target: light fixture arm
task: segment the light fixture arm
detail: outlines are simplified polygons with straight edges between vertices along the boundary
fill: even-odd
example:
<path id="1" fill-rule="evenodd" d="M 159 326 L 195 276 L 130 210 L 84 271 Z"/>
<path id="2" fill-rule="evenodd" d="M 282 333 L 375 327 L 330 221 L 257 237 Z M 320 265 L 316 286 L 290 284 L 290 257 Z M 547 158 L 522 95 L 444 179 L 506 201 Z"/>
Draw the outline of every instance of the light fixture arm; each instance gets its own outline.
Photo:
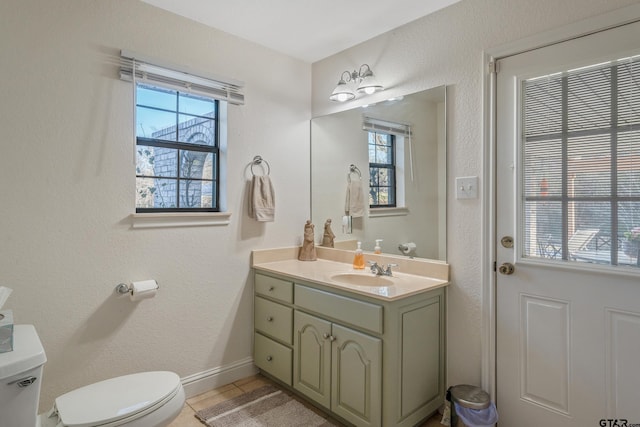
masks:
<path id="1" fill-rule="evenodd" d="M 373 72 L 371 70 L 370 66 L 367 64 L 362 64 L 360 68 L 358 74 L 358 76 L 361 80 L 365 78 L 366 77 L 373 76 Z M 365 68 L 366 66 L 366 70 Z"/>
<path id="2" fill-rule="evenodd" d="M 367 63 L 360 66 L 359 70 L 354 70 L 350 72 L 346 69 L 341 75 L 340 81 L 349 82 L 354 81 L 352 82 L 361 81 L 363 78 L 374 75 L 373 74 L 370 67 Z M 344 77 L 346 73 L 346 78 Z"/>
<path id="3" fill-rule="evenodd" d="M 341 74 L 340 81 L 349 82 L 353 81 L 356 77 L 357 79 L 357 73 L 355 73 L 355 70 L 353 73 L 346 70 Z M 346 74 L 346 78 L 345 76 Z"/>

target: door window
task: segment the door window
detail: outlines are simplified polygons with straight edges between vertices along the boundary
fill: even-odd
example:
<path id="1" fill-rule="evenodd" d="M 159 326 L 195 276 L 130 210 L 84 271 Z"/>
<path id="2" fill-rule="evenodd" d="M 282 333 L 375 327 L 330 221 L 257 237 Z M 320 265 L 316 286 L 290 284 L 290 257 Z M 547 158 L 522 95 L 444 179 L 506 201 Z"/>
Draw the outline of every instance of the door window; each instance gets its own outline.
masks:
<path id="1" fill-rule="evenodd" d="M 639 266 L 640 237 L 640 55 L 580 68 L 524 80 L 521 84 L 522 113 L 521 118 L 522 193 L 523 253 L 525 257 L 600 264 Z"/>

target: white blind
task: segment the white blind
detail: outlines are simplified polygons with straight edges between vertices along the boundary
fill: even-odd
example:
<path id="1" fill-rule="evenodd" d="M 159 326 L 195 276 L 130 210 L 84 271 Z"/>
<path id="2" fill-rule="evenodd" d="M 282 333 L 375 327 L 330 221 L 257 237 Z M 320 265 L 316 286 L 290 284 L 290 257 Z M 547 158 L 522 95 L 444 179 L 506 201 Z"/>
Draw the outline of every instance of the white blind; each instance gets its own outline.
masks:
<path id="1" fill-rule="evenodd" d="M 363 116 L 363 120 L 362 129 L 365 131 L 382 133 L 406 137 L 411 137 L 411 126 L 408 124 L 394 122 L 365 116 Z"/>
<path id="2" fill-rule="evenodd" d="M 525 231 L 525 256 L 541 257 L 619 265 L 637 265 L 636 258 L 625 254 L 622 244 L 628 231 L 640 226 L 640 68 L 639 57 L 632 57 L 528 80 L 522 83 L 523 115 L 522 131 L 524 227 Z"/>
<path id="3" fill-rule="evenodd" d="M 244 104 L 243 82 L 228 79 L 209 77 L 187 71 L 176 66 L 162 64 L 158 61 L 147 58 L 142 55 L 126 51 L 121 51 L 121 57 L 120 78 L 132 82 L 135 71 L 135 81 L 145 82 L 151 84 L 156 84 L 183 92 L 193 93 L 220 100 L 225 101 L 231 104 L 240 105 Z"/>

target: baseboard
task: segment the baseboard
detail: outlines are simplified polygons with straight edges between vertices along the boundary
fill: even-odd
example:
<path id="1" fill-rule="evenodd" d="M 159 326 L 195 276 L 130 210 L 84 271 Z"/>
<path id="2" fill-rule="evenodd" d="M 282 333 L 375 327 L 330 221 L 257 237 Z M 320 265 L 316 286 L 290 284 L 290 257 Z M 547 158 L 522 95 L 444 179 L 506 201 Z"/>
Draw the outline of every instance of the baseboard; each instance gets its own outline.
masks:
<path id="1" fill-rule="evenodd" d="M 187 398 L 189 398 L 205 392 L 256 374 L 258 370 L 253 362 L 253 358 L 247 357 L 233 363 L 184 377 L 181 380 Z"/>

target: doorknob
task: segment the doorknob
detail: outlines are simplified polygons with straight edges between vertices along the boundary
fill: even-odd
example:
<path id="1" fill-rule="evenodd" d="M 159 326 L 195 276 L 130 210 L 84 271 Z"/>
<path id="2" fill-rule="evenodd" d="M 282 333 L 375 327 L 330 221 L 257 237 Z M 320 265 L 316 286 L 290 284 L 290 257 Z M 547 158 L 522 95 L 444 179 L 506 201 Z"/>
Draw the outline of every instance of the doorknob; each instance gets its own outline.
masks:
<path id="1" fill-rule="evenodd" d="M 514 265 L 510 263 L 503 263 L 498 269 L 499 273 L 503 274 L 504 275 L 510 275 L 514 273 Z"/>

